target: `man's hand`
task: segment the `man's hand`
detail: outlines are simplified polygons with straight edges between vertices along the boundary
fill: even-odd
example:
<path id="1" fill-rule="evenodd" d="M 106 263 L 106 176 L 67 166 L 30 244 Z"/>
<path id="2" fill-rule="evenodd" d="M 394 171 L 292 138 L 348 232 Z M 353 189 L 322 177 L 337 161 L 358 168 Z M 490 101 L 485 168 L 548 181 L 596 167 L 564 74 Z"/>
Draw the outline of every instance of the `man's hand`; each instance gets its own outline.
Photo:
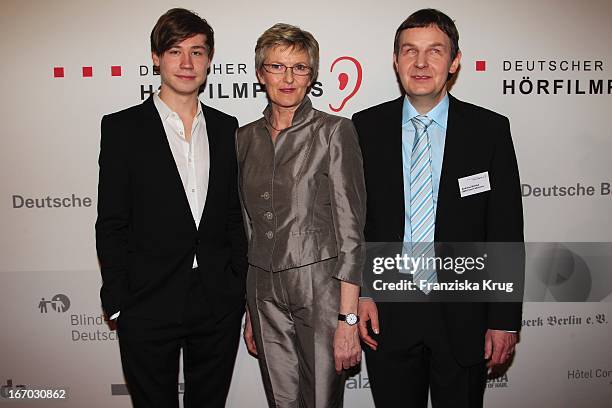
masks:
<path id="1" fill-rule="evenodd" d="M 360 320 L 358 324 L 359 328 L 359 333 L 361 340 L 369 346 L 372 350 L 376 350 L 378 345 L 377 341 L 372 338 L 368 333 L 367 327 L 367 323 L 369 320 L 374 333 L 379 334 L 380 331 L 379 326 L 377 306 L 372 299 L 359 299 L 358 314 Z"/>
<path id="2" fill-rule="evenodd" d="M 256 357 L 258 356 L 256 345 L 253 334 L 249 311 L 247 307 L 246 313 L 244 330 L 243 337 L 247 348 L 250 354 Z"/>
<path id="3" fill-rule="evenodd" d="M 359 340 L 358 330 L 356 325 L 351 326 L 344 322 L 339 322 L 334 337 L 334 358 L 336 373 L 341 373 L 343 369 L 348 369 L 360 363 L 362 351 Z"/>
<path id="4" fill-rule="evenodd" d="M 485 336 L 485 353 L 484 358 L 488 360 L 487 367 L 491 368 L 497 365 L 504 364 L 514 352 L 517 339 L 517 333 L 511 333 L 501 330 L 488 329 Z"/>

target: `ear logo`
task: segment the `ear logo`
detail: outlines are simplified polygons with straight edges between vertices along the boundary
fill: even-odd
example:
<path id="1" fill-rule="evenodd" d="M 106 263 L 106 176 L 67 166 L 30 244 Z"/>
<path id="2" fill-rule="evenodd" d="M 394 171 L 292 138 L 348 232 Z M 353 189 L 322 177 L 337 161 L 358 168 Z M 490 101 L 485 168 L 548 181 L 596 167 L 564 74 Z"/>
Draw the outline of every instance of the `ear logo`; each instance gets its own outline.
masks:
<path id="1" fill-rule="evenodd" d="M 338 62 L 343 61 L 347 61 L 351 62 L 354 66 L 356 71 L 356 80 L 352 89 L 342 101 L 338 107 L 335 107 L 329 104 L 329 108 L 334 112 L 340 112 L 344 108 L 346 104 L 358 91 L 361 85 L 362 79 L 362 69 L 361 65 L 358 60 L 352 57 L 348 56 L 342 56 L 333 61 L 330 68 L 330 72 L 334 72 L 334 68 Z M 346 90 L 350 80 L 349 74 L 343 71 L 338 74 L 338 88 L 341 92 Z"/>

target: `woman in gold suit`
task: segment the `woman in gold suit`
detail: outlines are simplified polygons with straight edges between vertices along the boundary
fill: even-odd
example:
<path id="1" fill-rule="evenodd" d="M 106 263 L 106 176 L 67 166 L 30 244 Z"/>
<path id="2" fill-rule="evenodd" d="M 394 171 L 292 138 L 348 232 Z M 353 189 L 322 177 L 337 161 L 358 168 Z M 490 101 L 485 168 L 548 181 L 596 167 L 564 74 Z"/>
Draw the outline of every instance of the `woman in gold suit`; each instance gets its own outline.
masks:
<path id="1" fill-rule="evenodd" d="M 358 364 L 361 358 L 356 316 L 364 255 L 363 230 L 365 214 L 365 191 L 361 154 L 355 129 L 350 120 L 314 109 L 307 94 L 317 75 L 319 58 L 319 45 L 311 34 L 289 24 L 276 24 L 261 35 L 255 49 L 255 63 L 258 80 L 265 86 L 269 103 L 263 112 L 263 117 L 237 130 L 237 147 L 240 177 L 239 183 L 249 241 L 249 268 L 247 282 L 247 316 L 244 336 L 249 351 L 258 357 L 268 402 L 271 407 L 342 407 L 345 370 Z"/>

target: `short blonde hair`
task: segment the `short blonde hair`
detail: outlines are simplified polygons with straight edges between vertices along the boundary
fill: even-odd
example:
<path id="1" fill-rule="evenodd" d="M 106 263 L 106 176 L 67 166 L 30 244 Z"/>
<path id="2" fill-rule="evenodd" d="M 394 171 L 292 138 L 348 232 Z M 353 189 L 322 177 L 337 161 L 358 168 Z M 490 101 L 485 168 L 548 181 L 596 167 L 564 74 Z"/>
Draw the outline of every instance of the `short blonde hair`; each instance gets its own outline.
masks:
<path id="1" fill-rule="evenodd" d="M 311 33 L 303 30 L 298 27 L 283 23 L 277 23 L 268 29 L 258 38 L 255 50 L 255 67 L 257 71 L 261 72 L 267 52 L 271 49 L 278 46 L 294 48 L 297 51 L 306 51 L 309 58 L 309 65 L 312 69 L 311 76 L 311 81 L 315 80 L 318 74 L 319 62 L 319 44 Z"/>

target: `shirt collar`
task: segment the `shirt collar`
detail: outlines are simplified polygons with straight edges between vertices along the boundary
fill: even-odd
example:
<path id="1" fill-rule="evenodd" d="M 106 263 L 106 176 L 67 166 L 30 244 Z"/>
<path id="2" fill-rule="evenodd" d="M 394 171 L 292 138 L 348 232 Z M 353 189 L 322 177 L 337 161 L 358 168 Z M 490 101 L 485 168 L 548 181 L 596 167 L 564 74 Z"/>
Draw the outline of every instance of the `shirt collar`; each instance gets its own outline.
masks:
<path id="1" fill-rule="evenodd" d="M 168 106 L 159 96 L 159 91 L 156 91 L 153 95 L 154 103 L 157 108 L 160 115 L 161 119 L 165 121 L 174 114 L 178 119 L 178 114 L 171 110 Z M 203 113 L 201 104 L 198 99 L 197 110 L 195 117 L 199 119 Z"/>
<path id="2" fill-rule="evenodd" d="M 308 118 L 312 113 L 312 105 L 311 101 L 307 95 L 302 101 L 294 113 L 292 120 L 292 127 L 308 119 Z M 264 119 L 268 125 L 271 125 L 272 115 L 272 107 L 270 102 L 266 107 L 263 112 Z"/>
<path id="3" fill-rule="evenodd" d="M 445 129 L 446 129 L 447 125 L 449 105 L 449 97 L 447 92 L 442 100 L 432 109 L 425 114 L 438 125 Z M 402 119 L 402 126 L 403 126 L 410 122 L 412 118 L 420 115 L 410 102 L 407 96 L 403 100 Z"/>

